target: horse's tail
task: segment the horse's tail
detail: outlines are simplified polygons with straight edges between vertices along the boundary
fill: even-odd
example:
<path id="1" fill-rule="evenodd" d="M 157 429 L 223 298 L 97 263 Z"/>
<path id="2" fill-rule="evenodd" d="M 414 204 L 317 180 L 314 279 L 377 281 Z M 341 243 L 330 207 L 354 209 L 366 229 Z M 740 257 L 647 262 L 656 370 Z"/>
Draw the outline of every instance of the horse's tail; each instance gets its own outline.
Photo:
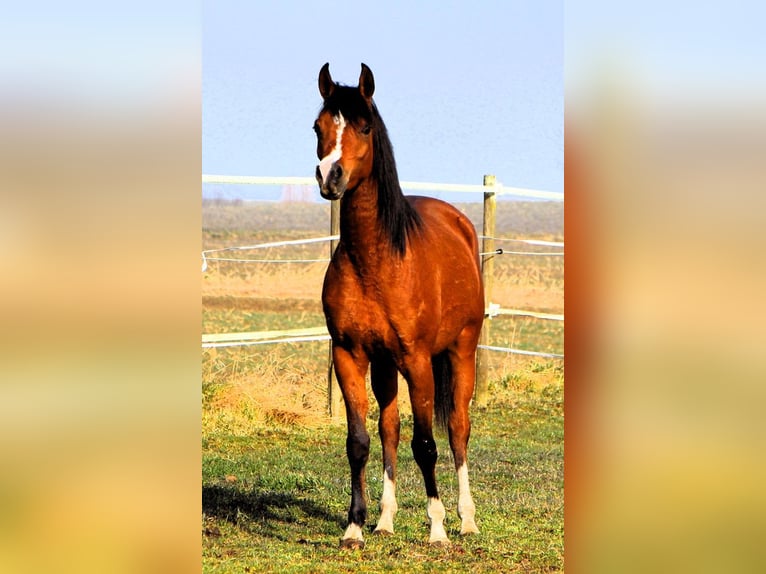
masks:
<path id="1" fill-rule="evenodd" d="M 435 385 L 435 397 L 434 406 L 435 418 L 437 426 L 443 430 L 447 431 L 449 418 L 454 406 L 452 382 L 452 369 L 447 350 L 432 357 L 432 367 Z"/>

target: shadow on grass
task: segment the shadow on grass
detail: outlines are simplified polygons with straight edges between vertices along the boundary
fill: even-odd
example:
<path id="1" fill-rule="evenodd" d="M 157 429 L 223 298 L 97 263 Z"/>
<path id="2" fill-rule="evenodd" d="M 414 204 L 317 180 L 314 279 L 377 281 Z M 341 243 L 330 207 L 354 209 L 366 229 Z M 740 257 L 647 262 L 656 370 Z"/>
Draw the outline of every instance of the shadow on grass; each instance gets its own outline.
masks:
<path id="1" fill-rule="evenodd" d="M 331 511 L 326 507 L 304 497 L 299 497 L 292 493 L 256 490 L 244 491 L 235 486 L 223 485 L 207 485 L 202 488 L 202 508 L 205 516 L 226 521 L 249 530 L 256 530 L 263 535 L 283 540 L 294 539 L 300 530 L 309 529 L 316 532 L 317 528 L 328 534 L 334 533 L 346 526 L 343 517 Z"/>

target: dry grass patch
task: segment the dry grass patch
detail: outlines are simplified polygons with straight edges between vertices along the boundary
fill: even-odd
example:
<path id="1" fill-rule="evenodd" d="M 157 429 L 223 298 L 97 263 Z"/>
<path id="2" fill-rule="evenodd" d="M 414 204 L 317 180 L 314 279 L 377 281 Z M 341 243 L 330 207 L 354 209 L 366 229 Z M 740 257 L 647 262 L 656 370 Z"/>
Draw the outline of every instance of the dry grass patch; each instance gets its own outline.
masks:
<path id="1" fill-rule="evenodd" d="M 288 424 L 302 426 L 315 426 L 326 422 L 326 383 L 319 377 L 314 365 L 283 356 L 282 349 L 275 349 L 257 352 L 257 356 L 242 350 L 225 353 L 229 357 L 219 359 L 219 352 L 214 349 L 207 350 L 203 366 L 203 433 L 225 432 L 234 436 L 248 436 L 254 427 L 275 424 Z"/>

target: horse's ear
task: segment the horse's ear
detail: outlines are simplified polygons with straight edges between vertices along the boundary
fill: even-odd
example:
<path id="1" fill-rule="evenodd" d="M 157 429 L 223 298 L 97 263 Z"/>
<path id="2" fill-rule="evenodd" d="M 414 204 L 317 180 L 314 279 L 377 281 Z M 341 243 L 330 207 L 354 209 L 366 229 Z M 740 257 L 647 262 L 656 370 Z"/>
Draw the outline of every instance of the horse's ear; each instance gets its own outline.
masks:
<path id="1" fill-rule="evenodd" d="M 319 74 L 318 83 L 320 95 L 326 100 L 331 96 L 335 88 L 335 84 L 331 77 L 329 69 L 329 63 L 325 63 L 322 67 Z"/>
<path id="2" fill-rule="evenodd" d="M 372 72 L 369 67 L 362 63 L 361 66 L 362 69 L 359 80 L 359 89 L 362 96 L 367 100 L 371 100 L 373 95 L 375 86 L 374 83 L 374 78 Z"/>

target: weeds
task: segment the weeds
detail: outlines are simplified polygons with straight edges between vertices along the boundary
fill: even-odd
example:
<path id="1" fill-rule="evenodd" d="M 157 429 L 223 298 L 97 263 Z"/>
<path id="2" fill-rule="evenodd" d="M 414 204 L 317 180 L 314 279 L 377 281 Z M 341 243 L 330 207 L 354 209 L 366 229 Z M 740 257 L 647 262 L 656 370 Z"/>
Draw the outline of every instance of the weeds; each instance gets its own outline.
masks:
<path id="1" fill-rule="evenodd" d="M 205 572 L 268 571 L 291 572 L 332 572 L 354 570 L 362 563 L 365 572 L 396 571 L 428 572 L 440 568 L 478 572 L 547 572 L 563 570 L 563 386 L 558 383 L 555 365 L 545 371 L 550 379 L 517 380 L 489 409 L 473 412 L 473 431 L 469 451 L 473 495 L 477 503 L 480 535 L 468 538 L 458 536 L 459 521 L 456 516 L 457 482 L 445 436 L 436 435 L 440 453 L 437 471 L 441 495 L 450 514 L 447 529 L 454 543 L 449 550 L 432 549 L 426 543 L 428 533 L 422 479 L 410 453 L 411 420 L 403 419 L 399 461 L 398 491 L 399 507 L 393 537 L 381 538 L 371 536 L 377 515 L 377 500 L 382 492 L 380 444 L 372 440 L 368 477 L 370 517 L 366 531 L 367 547 L 356 555 L 338 551 L 338 542 L 343 530 L 350 493 L 345 448 L 345 427 L 325 421 L 320 426 L 308 427 L 271 420 L 256 420 L 233 429 L 221 416 L 205 428 L 203 444 L 203 568 Z M 371 416 L 367 427 L 374 436 L 375 420 Z"/>
<path id="2" fill-rule="evenodd" d="M 456 511 L 457 481 L 446 437 L 438 433 L 437 480 L 449 516 L 446 526 L 453 543 L 449 549 L 431 548 L 427 543 L 428 531 L 422 478 L 409 449 L 412 425 L 405 383 L 400 383 L 399 399 L 402 422 L 397 489 L 399 507 L 393 537 L 372 537 L 382 488 L 381 447 L 376 437 L 377 407 L 372 400 L 367 426 L 373 439 L 367 476 L 370 515 L 365 533 L 367 547 L 356 553 L 338 551 L 350 497 L 344 421 L 331 421 L 326 414 L 327 342 L 206 349 L 202 357 L 203 572 L 443 572 L 563 572 L 563 366 L 560 360 L 535 359 L 502 353 L 492 354 L 489 407 L 473 410 L 469 460 L 472 487 L 481 534 L 461 539 Z M 325 264 L 210 263 L 203 277 L 203 333 L 316 327 L 324 323 L 319 297 Z M 324 235 L 329 211 L 327 205 L 281 206 L 216 202 L 203 204 L 203 249 Z M 563 313 L 563 266 L 560 258 L 503 256 L 495 260 L 496 280 L 492 301 L 504 307 Z M 489 322 L 491 345 L 563 353 L 563 324 L 505 315 Z M 549 204 L 514 204 L 512 208 L 498 206 L 498 232 L 560 240 L 560 212 Z M 327 244 L 311 244 L 257 253 L 259 258 L 318 258 L 328 256 Z M 464 209 L 480 219 L 480 205 Z M 532 228 L 533 218 L 543 224 Z"/>

